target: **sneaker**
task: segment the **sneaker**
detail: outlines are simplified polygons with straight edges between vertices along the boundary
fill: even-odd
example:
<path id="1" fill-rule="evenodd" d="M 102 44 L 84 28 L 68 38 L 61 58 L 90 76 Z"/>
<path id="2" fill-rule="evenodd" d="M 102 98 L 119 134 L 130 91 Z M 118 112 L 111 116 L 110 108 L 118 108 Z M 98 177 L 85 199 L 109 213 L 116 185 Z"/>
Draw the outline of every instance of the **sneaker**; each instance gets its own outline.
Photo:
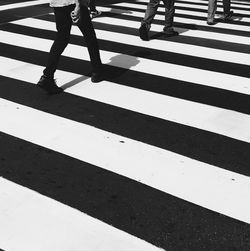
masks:
<path id="1" fill-rule="evenodd" d="M 227 14 L 225 14 L 223 20 L 226 22 L 230 21 L 232 16 L 233 16 L 234 12 L 232 11 L 231 11 Z"/>
<path id="2" fill-rule="evenodd" d="M 43 74 L 37 84 L 38 86 L 39 87 L 46 91 L 49 94 L 58 94 L 64 91 L 63 90 L 63 89 L 57 86 L 54 79 L 53 78 L 49 78 L 44 75 Z"/>
<path id="3" fill-rule="evenodd" d="M 91 78 L 91 82 L 96 83 L 100 82 L 104 79 L 103 74 L 102 72 L 95 72 L 97 73 L 92 73 Z"/>
<path id="4" fill-rule="evenodd" d="M 147 41 L 149 40 L 149 38 L 148 34 L 149 30 L 146 24 L 144 23 L 142 23 L 139 29 L 139 35 L 142 40 Z"/>
<path id="5" fill-rule="evenodd" d="M 103 13 L 101 11 L 95 10 L 97 11 L 92 11 L 90 12 L 91 18 L 92 19 L 97 17 L 101 15 Z"/>
<path id="6" fill-rule="evenodd" d="M 165 35 L 170 36 L 177 36 L 179 33 L 172 28 L 174 27 L 164 27 L 164 29 L 163 30 Z"/>

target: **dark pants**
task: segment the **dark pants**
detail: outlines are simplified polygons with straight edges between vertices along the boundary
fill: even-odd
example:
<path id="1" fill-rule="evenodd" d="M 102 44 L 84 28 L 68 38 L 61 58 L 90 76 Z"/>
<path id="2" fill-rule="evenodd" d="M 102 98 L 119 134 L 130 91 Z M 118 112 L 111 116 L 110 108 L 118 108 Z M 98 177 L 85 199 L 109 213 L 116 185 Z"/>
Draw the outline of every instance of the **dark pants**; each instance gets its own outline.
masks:
<path id="1" fill-rule="evenodd" d="M 208 18 L 207 16 L 208 21 L 213 21 L 217 7 L 217 0 L 209 0 L 208 3 Z M 225 15 L 229 14 L 230 10 L 230 0 L 223 0 L 223 7 L 224 13 Z"/>
<path id="2" fill-rule="evenodd" d="M 156 13 L 161 0 L 150 0 L 147 6 L 147 7 L 144 18 L 142 22 L 146 24 L 149 29 Z M 175 9 L 174 8 L 174 0 L 163 0 L 164 5 L 165 9 L 165 28 L 168 28 L 173 26 L 173 21 Z"/>
<path id="3" fill-rule="evenodd" d="M 95 12 L 96 10 L 95 0 L 90 0 L 89 3 L 89 7 L 90 11 L 91 11 Z"/>
<path id="4" fill-rule="evenodd" d="M 59 61 L 61 55 L 68 44 L 70 39 L 70 33 L 72 25 L 71 13 L 74 9 L 76 5 L 71 5 L 63 7 L 58 7 L 54 8 L 57 32 L 56 38 L 50 50 L 48 61 L 47 65 L 43 72 L 47 77 L 54 77 L 54 72 L 56 71 Z M 89 14 L 88 8 L 85 6 L 81 6 L 80 15 L 80 19 L 77 25 L 81 31 L 84 36 L 87 46 L 93 71 L 94 72 L 100 72 L 102 64 L 100 57 L 98 44 L 96 36 Z"/>

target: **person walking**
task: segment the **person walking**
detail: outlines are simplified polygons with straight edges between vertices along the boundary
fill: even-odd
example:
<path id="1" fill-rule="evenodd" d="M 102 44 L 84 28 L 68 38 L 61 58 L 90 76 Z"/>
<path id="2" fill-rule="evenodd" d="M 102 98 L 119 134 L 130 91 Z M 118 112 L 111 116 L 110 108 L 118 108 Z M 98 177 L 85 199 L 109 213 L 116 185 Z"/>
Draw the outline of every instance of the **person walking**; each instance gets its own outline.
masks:
<path id="1" fill-rule="evenodd" d="M 215 23 L 214 19 L 216 10 L 217 8 L 217 0 L 209 0 L 208 3 L 208 9 L 207 24 L 210 25 L 214 25 Z M 230 0 L 224 0 L 222 1 L 223 5 L 223 9 L 224 13 L 223 20 L 226 22 L 228 22 L 232 16 L 233 15 L 233 11 L 230 11 L 230 4 L 231 6 Z"/>
<path id="2" fill-rule="evenodd" d="M 96 36 L 90 17 L 88 7 L 88 0 L 50 0 L 50 5 L 54 10 L 56 25 L 57 32 L 56 37 L 52 45 L 49 53 L 48 60 L 46 67 L 43 71 L 43 74 L 37 84 L 40 88 L 44 89 L 47 93 L 51 94 L 55 94 L 59 93 L 63 91 L 63 89 L 57 86 L 54 79 L 54 74 L 57 68 L 59 61 L 61 55 L 68 44 L 70 39 L 70 32 L 73 22 L 77 25 L 81 31 L 85 39 L 90 57 L 90 61 L 92 66 L 91 82 L 98 82 L 102 81 L 103 77 L 102 70 L 102 64 L 100 56 L 98 42 Z"/>
<path id="3" fill-rule="evenodd" d="M 149 0 L 145 14 L 140 26 L 139 31 L 139 35 L 142 40 L 148 41 L 149 39 L 149 35 L 148 35 L 151 25 L 152 22 L 159 6 L 161 0 Z M 177 33 L 173 28 L 173 21 L 175 9 L 174 8 L 174 0 L 163 0 L 164 5 L 165 9 L 165 22 L 163 32 L 168 36 L 173 36 L 178 35 L 178 31 Z"/>
<path id="4" fill-rule="evenodd" d="M 96 9 L 96 7 L 95 0 L 90 0 L 89 3 L 89 5 L 90 15 L 92 19 L 101 15 L 102 13 L 102 12 Z"/>

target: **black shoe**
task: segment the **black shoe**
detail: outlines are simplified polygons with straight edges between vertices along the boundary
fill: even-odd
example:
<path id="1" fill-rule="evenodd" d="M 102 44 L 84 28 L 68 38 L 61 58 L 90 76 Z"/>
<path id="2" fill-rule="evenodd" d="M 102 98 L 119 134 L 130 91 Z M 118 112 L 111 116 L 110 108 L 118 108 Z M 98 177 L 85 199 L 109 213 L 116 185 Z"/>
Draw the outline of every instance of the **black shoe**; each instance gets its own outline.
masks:
<path id="1" fill-rule="evenodd" d="M 54 79 L 50 78 L 47 77 L 43 75 L 38 82 L 37 85 L 44 90 L 49 94 L 58 94 L 64 91 L 63 90 L 63 89 L 57 86 Z"/>
<path id="2" fill-rule="evenodd" d="M 179 33 L 172 28 L 174 27 L 166 27 L 168 28 L 164 27 L 163 31 L 165 35 L 169 37 L 172 36 L 177 36 Z"/>
<path id="3" fill-rule="evenodd" d="M 229 22 L 230 21 L 232 16 L 233 16 L 234 12 L 232 11 L 228 12 L 230 13 L 224 15 L 224 19 L 223 17 L 224 22 Z"/>
<path id="4" fill-rule="evenodd" d="M 100 82 L 104 79 L 103 74 L 102 72 L 95 72 L 97 73 L 92 73 L 91 77 L 91 81 L 94 83 L 96 83 Z"/>
<path id="5" fill-rule="evenodd" d="M 141 25 L 139 29 L 139 35 L 141 39 L 145 41 L 149 41 L 149 37 L 148 34 L 149 30 L 146 24 L 144 23 L 142 24 Z"/>

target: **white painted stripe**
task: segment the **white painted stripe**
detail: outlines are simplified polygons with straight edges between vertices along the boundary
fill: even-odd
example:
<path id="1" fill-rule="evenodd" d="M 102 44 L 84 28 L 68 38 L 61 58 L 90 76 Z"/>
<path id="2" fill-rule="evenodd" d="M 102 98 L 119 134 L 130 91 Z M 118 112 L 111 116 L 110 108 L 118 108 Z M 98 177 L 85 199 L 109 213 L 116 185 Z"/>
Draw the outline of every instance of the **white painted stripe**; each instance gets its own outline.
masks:
<path id="1" fill-rule="evenodd" d="M 43 4 L 49 3 L 49 0 L 38 0 L 34 1 L 22 2 L 19 3 L 9 4 L 1 6 L 0 7 L 0 11 L 14 9 L 14 8 L 18 8 L 32 6 Z"/>
<path id="2" fill-rule="evenodd" d="M 0 98 L 0 111 L 1 117 L 0 130 L 5 133 L 56 151 L 116 173 L 132 179 L 201 206 L 242 221 L 250 223 L 250 205 L 249 201 L 250 195 L 250 177 L 245 176 L 210 165 L 152 146 L 124 137 L 83 124 L 43 112 L 12 102 Z M 37 133 L 37 131 L 45 133 Z"/>
<path id="3" fill-rule="evenodd" d="M 176 6 L 195 9 L 200 10 L 207 10 L 208 8 L 208 1 L 203 2 L 199 1 L 190 1 L 190 3 L 188 3 L 180 1 L 175 1 L 175 6 Z M 234 11 L 234 12 L 238 14 L 244 14 L 249 15 L 248 11 L 250 10 L 250 6 L 248 4 L 248 6 L 235 3 L 231 1 L 231 9 L 235 8 L 234 7 L 239 8 L 241 8 Z M 223 5 L 221 1 L 218 1 L 217 4 L 217 10 L 219 11 L 223 11 Z M 141 2 L 142 3 L 148 4 L 148 1 L 146 0 L 137 0 L 135 3 Z M 196 4 L 198 3 L 199 5 Z"/>
<path id="4" fill-rule="evenodd" d="M 147 43 L 143 41 L 132 35 L 123 34 L 114 32 L 99 30 L 96 29 L 96 34 L 99 39 L 121 43 L 124 43 L 130 45 L 138 46 L 146 48 L 157 49 L 163 51 L 167 51 L 187 55 L 216 60 L 235 63 L 239 64 L 243 64 L 250 65 L 250 54 L 229 51 L 210 48 L 205 47 L 186 44 L 182 44 L 171 41 L 152 40 Z M 12 22 L 13 23 L 19 25 L 47 30 L 56 31 L 55 23 L 42 20 L 30 18 L 19 20 Z M 81 36 L 83 36 L 77 26 L 73 26 L 70 34 Z"/>
<path id="5" fill-rule="evenodd" d="M 104 12 L 106 11 L 114 13 L 120 13 L 124 16 L 125 16 L 129 17 L 134 16 L 138 17 L 143 18 L 145 13 L 144 12 L 134 11 L 128 11 L 121 9 L 117 8 L 100 7 L 100 10 Z M 250 26 L 246 26 L 234 24 L 226 23 L 217 23 L 215 26 L 215 27 L 220 28 L 243 31 L 245 31 L 249 32 L 250 30 Z M 178 22 L 186 24 L 191 24 L 196 25 L 207 26 L 206 20 L 198 20 L 194 19 L 194 20 L 187 18 L 174 17 L 174 22 Z M 164 21 L 165 18 L 164 15 L 160 15 L 156 14 L 154 20 L 159 20 Z"/>
<path id="6" fill-rule="evenodd" d="M 193 17 L 191 16 L 200 17 L 207 17 L 207 13 L 205 12 L 201 12 L 189 10 L 185 10 L 176 8 L 175 10 L 175 14 L 176 14 L 190 15 L 190 19 Z M 124 7 L 131 8 L 135 8 L 141 10 L 146 10 L 146 6 L 140 5 L 140 4 L 121 2 L 123 3 L 120 3 L 112 4 L 112 6 Z M 244 14 L 249 15 L 249 11 L 240 10 L 236 12 L 238 13 L 236 14 Z M 240 21 L 249 22 L 250 22 L 250 18 L 244 17 L 242 17 Z M 157 11 L 162 11 L 163 13 L 165 12 L 165 8 L 163 7 L 158 7 Z M 182 4 L 175 3 L 175 6 L 185 7 Z M 218 11 L 223 11 L 222 7 L 217 7 Z M 201 9 L 207 10 L 207 7 L 205 6 L 203 7 L 198 8 Z M 188 7 L 195 7 L 192 5 Z M 144 1 L 138 1 L 141 2 L 146 2 Z M 240 22 L 239 23 L 240 25 Z"/>
<path id="7" fill-rule="evenodd" d="M 155 93 L 134 88 L 118 85 L 112 82 L 104 81 L 93 87 L 93 84 L 90 83 L 90 79 L 76 74 L 69 74 L 59 71 L 60 77 L 63 82 L 59 81 L 64 87 L 71 86 L 72 81 L 79 84 L 65 90 L 68 92 L 83 97 L 95 100 L 133 111 L 156 117 L 181 124 L 190 126 L 204 130 L 209 131 L 243 141 L 250 142 L 250 116 L 240 113 L 224 109 L 202 104 Z M 42 67 L 39 67 L 18 61 L 1 58 L 1 62 L 3 62 L 2 70 L 0 70 L 1 75 L 33 83 L 37 83 L 37 77 L 42 73 Z M 159 109 L 159 107 L 167 107 L 167 109 Z M 130 99 L 130 103 L 126 101 Z"/>
<path id="8" fill-rule="evenodd" d="M 244 93 L 249 93 L 250 85 L 249 78 L 242 77 L 229 74 L 221 73 L 205 70 L 184 66 L 151 60 L 139 57 L 132 56 L 101 50 L 101 57 L 104 64 L 111 65 L 140 72 L 143 72 L 155 75 L 184 81 L 192 83 L 230 90 L 237 90 L 239 87 L 239 82 L 243 88 Z M 52 43 L 51 40 L 44 39 L 27 36 L 4 31 L 0 31 L 1 42 L 27 48 L 48 52 Z M 66 56 L 79 59 L 89 60 L 89 55 L 86 47 L 69 44 L 63 54 Z M 78 54 L 80 50 L 81 54 Z"/>
<path id="9" fill-rule="evenodd" d="M 200 6 L 203 6 L 208 4 L 209 3 L 205 0 L 206 1 L 200 0 L 193 0 L 189 1 L 187 0 L 181 1 L 183 0 L 178 0 L 174 2 L 177 3 L 181 4 L 186 5 L 186 2 L 190 2 L 190 5 L 193 6 L 197 6 L 197 4 L 200 4 Z M 243 1 L 239 0 L 241 1 L 232 0 L 231 2 L 231 6 L 244 8 L 244 9 L 249 7 L 250 9 L 250 6 L 249 1 Z M 222 1 L 219 1 L 216 3 L 220 6 L 222 6 Z M 143 2 L 145 1 L 146 3 L 146 0 L 136 0 L 139 1 Z M 195 3 L 195 5 L 192 4 Z"/>
<path id="10" fill-rule="evenodd" d="M 213 32 L 209 32 L 197 30 L 189 30 L 181 28 L 175 28 L 180 34 L 178 35 L 183 36 L 194 37 L 199 38 L 210 39 L 218 41 L 222 41 L 230 43 L 238 43 L 244 45 L 249 45 L 250 43 L 250 38 L 248 37 L 234 35 L 219 33 Z M 99 18 L 94 20 L 94 22 L 99 23 L 111 24 L 113 25 L 126 27 L 133 28 L 139 28 L 140 24 L 140 22 L 133 21 L 114 18 L 106 17 L 101 17 Z M 152 24 L 151 29 L 151 31 L 157 32 L 161 32 L 163 31 L 163 27 L 162 25 Z"/>
<path id="11" fill-rule="evenodd" d="M 86 250 L 91 251 L 97 250 L 108 251 L 126 251 L 131 250 L 135 251 L 142 250 L 152 251 L 163 250 L 138 238 L 106 224 L 77 210 L 51 199 L 31 190 L 2 178 L 0 178 L 0 246 L 5 250 L 32 251 L 36 250 L 67 251 L 71 250 L 78 251 Z"/>
<path id="12" fill-rule="evenodd" d="M 181 124 L 188 125 L 193 127 L 223 135 L 240 140 L 248 142 L 250 141 L 250 119 L 249 115 L 242 114 L 237 112 L 184 100 L 129 87 L 120 86 L 108 81 L 104 81 L 95 88 L 93 88 L 88 77 L 82 76 L 76 74 L 59 71 L 60 79 L 61 85 L 67 87 L 71 81 L 78 83 L 78 85 L 66 90 L 67 92 L 84 97 L 133 111 L 156 117 Z M 1 75 L 36 84 L 37 78 L 42 73 L 42 67 L 28 64 L 18 61 L 1 58 L 2 61 L 5 65 L 0 72 Z M 159 107 L 168 107 L 168 109 L 159 109 Z M 32 75 L 28 73 L 32 71 Z M 126 101 L 130 99 L 130 103 Z M 111 92 L 115 95 L 110 95 Z"/>

